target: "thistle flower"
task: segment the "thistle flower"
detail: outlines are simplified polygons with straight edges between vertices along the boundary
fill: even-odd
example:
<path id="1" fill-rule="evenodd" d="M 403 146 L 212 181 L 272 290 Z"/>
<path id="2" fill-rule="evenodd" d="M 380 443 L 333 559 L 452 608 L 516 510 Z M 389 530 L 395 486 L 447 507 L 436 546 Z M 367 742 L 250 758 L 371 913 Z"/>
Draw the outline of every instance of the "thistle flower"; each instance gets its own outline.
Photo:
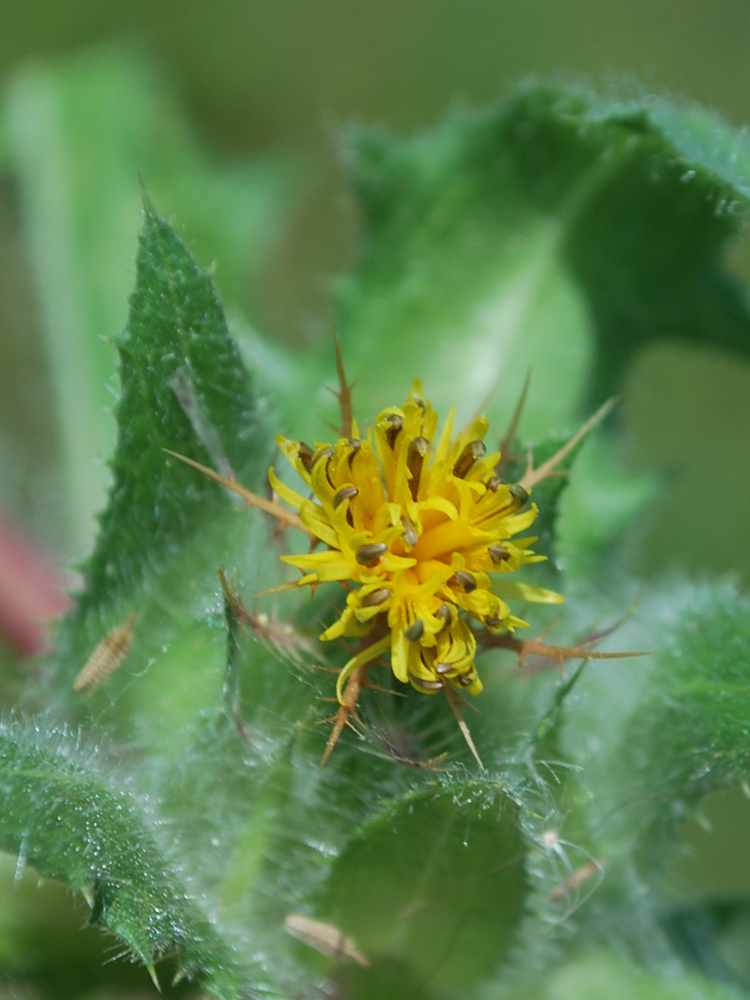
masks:
<path id="1" fill-rule="evenodd" d="M 336 690 L 339 705 L 321 762 L 323 767 L 344 729 L 356 716 L 357 701 L 373 662 L 388 654 L 395 678 L 426 694 L 444 692 L 468 745 L 481 768 L 482 762 L 461 714 L 459 691 L 477 695 L 483 688 L 475 667 L 478 640 L 484 648 L 505 647 L 523 656 L 536 654 L 559 661 L 637 656 L 643 653 L 594 653 L 589 647 L 609 631 L 597 633 L 573 647 L 552 646 L 538 638 L 522 641 L 511 634 L 528 623 L 512 613 L 507 601 L 558 603 L 564 599 L 558 593 L 506 579 L 519 567 L 545 559 L 530 548 L 536 538 L 519 535 L 533 525 L 538 509 L 528 501 L 533 486 L 556 473 L 556 467 L 607 414 L 615 401 L 607 401 L 554 456 L 535 469 L 530 465 L 519 482 L 508 485 L 499 475 L 500 451 L 488 454 L 484 442 L 489 423 L 481 415 L 453 438 L 453 408 L 438 435 L 438 415 L 422 397 L 421 382 L 415 380 L 405 405 L 384 409 L 363 438 L 352 416 L 351 387 L 346 381 L 338 340 L 334 333 L 343 434 L 334 444 L 309 444 L 277 437 L 279 448 L 313 493 L 309 499 L 289 487 L 270 468 L 269 479 L 278 497 L 300 513 L 252 492 L 236 481 L 173 451 L 167 451 L 279 520 L 279 524 L 307 531 L 313 543 L 310 553 L 280 557 L 303 573 L 302 579 L 263 593 L 338 581 L 347 592 L 346 604 L 337 621 L 321 634 L 322 641 L 358 636 L 363 645 L 339 673 Z M 511 441 L 523 401 L 523 395 L 506 439 Z"/>
<path id="2" fill-rule="evenodd" d="M 489 422 L 481 416 L 453 437 L 453 409 L 438 434 L 438 415 L 423 398 L 420 380 L 415 380 L 406 403 L 382 411 L 364 438 L 353 422 L 351 435 L 313 449 L 304 443 L 276 438 L 283 454 L 311 489 L 315 499 L 306 499 L 269 471 L 271 483 L 278 497 L 296 509 L 309 534 L 326 545 L 325 551 L 280 557 L 304 573 L 298 586 L 340 582 L 349 591 L 339 619 L 319 637 L 324 641 L 353 636 L 372 639 L 338 674 L 337 696 L 342 705 L 344 685 L 355 670 L 388 653 L 395 678 L 426 694 L 442 692 L 449 683 L 475 696 L 483 689 L 475 665 L 477 644 L 472 622 L 496 634 L 528 625 L 511 612 L 508 601 L 556 603 L 564 599 L 554 592 L 508 580 L 507 576 L 523 565 L 545 559 L 532 551 L 533 537 L 517 537 L 532 525 L 538 513 L 523 485 L 505 483 L 496 473 L 501 453 L 488 453 L 484 442 Z"/>

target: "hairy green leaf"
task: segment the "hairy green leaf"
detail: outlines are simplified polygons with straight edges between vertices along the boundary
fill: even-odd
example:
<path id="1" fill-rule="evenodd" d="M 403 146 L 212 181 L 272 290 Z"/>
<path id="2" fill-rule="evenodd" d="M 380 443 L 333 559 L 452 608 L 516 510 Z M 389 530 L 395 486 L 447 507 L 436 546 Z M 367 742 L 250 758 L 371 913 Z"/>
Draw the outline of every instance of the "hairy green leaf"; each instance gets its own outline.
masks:
<path id="1" fill-rule="evenodd" d="M 165 857 L 147 823 L 142 807 L 120 782 L 104 779 L 93 766 L 93 750 L 81 745 L 80 738 L 47 728 L 43 723 L 32 726 L 7 721 L 0 726 L 0 787 L 3 797 L 0 837 L 1 848 L 18 852 L 20 866 L 27 860 L 43 875 L 62 880 L 84 893 L 92 907 L 92 920 L 113 932 L 153 971 L 154 963 L 163 955 L 177 953 L 184 974 L 200 980 L 211 995 L 223 1000 L 232 1000 L 249 995 L 250 975 L 197 903 L 174 865 Z"/>
<path id="2" fill-rule="evenodd" d="M 359 376 L 358 391 L 363 413 L 398 401 L 415 373 L 424 377 L 427 395 L 441 408 L 456 399 L 471 400 L 472 408 L 495 387 L 487 415 L 507 420 L 530 365 L 534 372 L 523 432 L 536 439 L 564 426 L 577 412 L 584 392 L 598 401 L 611 392 L 633 352 L 655 338 L 683 338 L 749 352 L 750 320 L 743 296 L 723 268 L 722 255 L 728 239 L 738 231 L 750 191 L 750 143 L 711 114 L 650 100 L 615 101 L 584 91 L 535 84 L 521 89 L 497 108 L 485 113 L 455 112 L 434 131 L 405 140 L 374 131 L 352 132 L 347 153 L 366 228 L 363 261 L 344 291 L 341 332 L 351 375 Z"/>
<path id="3" fill-rule="evenodd" d="M 396 959 L 416 973 L 422 986 L 463 996 L 469 987 L 492 973 L 506 955 L 523 914 L 526 893 L 525 850 L 515 805 L 500 787 L 469 782 L 407 795 L 364 826 L 336 861 L 318 912 L 348 933 L 376 964 Z"/>
<path id="4" fill-rule="evenodd" d="M 746 784 L 750 778 L 750 739 L 747 720 L 750 716 L 750 604 L 728 585 L 694 589 L 683 606 L 672 606 L 673 620 L 663 626 L 651 678 L 626 730 L 618 755 L 626 776 L 625 788 L 631 791 L 626 818 L 635 825 L 646 859 L 659 859 L 674 837 L 677 824 L 705 795 L 723 788 Z"/>
<path id="5" fill-rule="evenodd" d="M 147 200 L 136 264 L 136 280 L 127 328 L 116 341 L 121 359 L 121 394 L 116 408 L 118 443 L 112 464 L 113 484 L 94 553 L 84 568 L 85 586 L 62 632 L 58 654 L 64 679 L 69 682 L 99 638 L 129 612 L 140 608 L 137 629 L 147 636 L 163 618 L 178 618 L 204 594 L 217 591 L 216 564 L 231 545 L 225 528 L 221 548 L 211 526 L 230 503 L 220 487 L 195 470 L 166 455 L 164 448 L 188 455 L 207 465 L 242 476 L 256 475 L 267 452 L 267 439 L 258 420 L 252 383 L 227 328 L 224 314 L 209 276 L 197 266 L 182 242 Z M 240 519 L 232 517 L 236 529 L 244 528 Z M 152 607 L 159 593 L 162 607 Z"/>

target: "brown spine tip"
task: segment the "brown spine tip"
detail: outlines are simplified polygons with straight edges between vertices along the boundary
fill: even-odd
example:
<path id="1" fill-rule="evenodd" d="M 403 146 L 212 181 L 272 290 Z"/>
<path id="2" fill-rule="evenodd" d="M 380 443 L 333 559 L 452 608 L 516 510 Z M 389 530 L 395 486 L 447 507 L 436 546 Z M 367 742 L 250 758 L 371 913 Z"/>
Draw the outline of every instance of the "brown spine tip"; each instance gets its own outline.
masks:
<path id="1" fill-rule="evenodd" d="M 367 566 L 376 562 L 388 551 L 388 546 L 383 543 L 368 543 L 359 547 L 355 555 L 356 560 L 359 564 Z"/>
<path id="2" fill-rule="evenodd" d="M 475 462 L 486 453 L 486 446 L 482 440 L 477 439 L 470 442 L 464 447 L 455 464 L 453 470 L 453 475 L 459 478 L 464 478 L 471 469 Z"/>

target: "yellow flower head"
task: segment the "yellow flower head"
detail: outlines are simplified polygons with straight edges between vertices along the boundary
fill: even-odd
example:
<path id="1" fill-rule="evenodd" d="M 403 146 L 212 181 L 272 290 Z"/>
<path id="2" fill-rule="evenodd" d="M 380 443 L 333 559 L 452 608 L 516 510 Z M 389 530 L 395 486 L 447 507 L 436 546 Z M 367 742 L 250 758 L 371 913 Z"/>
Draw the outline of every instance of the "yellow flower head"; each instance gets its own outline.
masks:
<path id="1" fill-rule="evenodd" d="M 486 451 L 487 420 L 482 416 L 453 438 L 453 410 L 438 436 L 438 418 L 416 379 L 405 405 L 382 410 L 364 439 L 354 423 L 351 436 L 312 449 L 304 443 L 278 438 L 282 452 L 310 488 L 315 499 L 307 499 L 287 486 L 270 470 L 271 483 L 279 497 L 298 510 L 303 526 L 326 546 L 326 551 L 281 557 L 304 573 L 299 585 L 339 581 L 348 590 L 346 605 L 338 620 L 320 636 L 322 640 L 369 635 L 372 641 L 344 667 L 336 690 L 340 701 L 345 682 L 355 669 L 389 651 L 395 678 L 427 694 L 444 690 L 448 682 L 475 695 L 483 689 L 475 667 L 476 639 L 469 622 L 476 622 L 495 633 L 527 625 L 511 613 L 506 599 L 557 603 L 561 595 L 504 579 L 522 565 L 544 559 L 529 549 L 535 538 L 516 538 L 533 524 L 538 511 L 523 486 L 505 483 L 496 473 L 501 454 Z"/>

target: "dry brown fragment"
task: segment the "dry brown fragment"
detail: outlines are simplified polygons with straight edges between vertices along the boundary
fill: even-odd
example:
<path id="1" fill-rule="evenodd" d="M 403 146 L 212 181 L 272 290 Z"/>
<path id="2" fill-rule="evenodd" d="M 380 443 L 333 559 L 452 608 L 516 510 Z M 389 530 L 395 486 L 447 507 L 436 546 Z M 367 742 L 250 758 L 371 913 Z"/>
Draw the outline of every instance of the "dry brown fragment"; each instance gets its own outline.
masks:
<path id="1" fill-rule="evenodd" d="M 135 619 L 135 613 L 130 613 L 124 624 L 110 631 L 98 644 L 74 681 L 73 687 L 76 692 L 90 691 L 97 687 L 122 664 L 130 649 L 132 638 L 132 630 Z"/>
<path id="2" fill-rule="evenodd" d="M 564 880 L 550 892 L 549 897 L 550 901 L 560 901 L 567 898 L 573 893 L 577 891 L 581 884 L 587 881 L 594 876 L 603 872 L 605 863 L 605 858 L 592 859 L 580 867 Z"/>
<path id="3" fill-rule="evenodd" d="M 359 951 L 353 939 L 335 926 L 316 920 L 300 914 L 292 914 L 285 917 L 284 926 L 287 933 L 320 952 L 328 957 L 351 960 L 366 968 L 372 964 L 369 959 Z"/>

